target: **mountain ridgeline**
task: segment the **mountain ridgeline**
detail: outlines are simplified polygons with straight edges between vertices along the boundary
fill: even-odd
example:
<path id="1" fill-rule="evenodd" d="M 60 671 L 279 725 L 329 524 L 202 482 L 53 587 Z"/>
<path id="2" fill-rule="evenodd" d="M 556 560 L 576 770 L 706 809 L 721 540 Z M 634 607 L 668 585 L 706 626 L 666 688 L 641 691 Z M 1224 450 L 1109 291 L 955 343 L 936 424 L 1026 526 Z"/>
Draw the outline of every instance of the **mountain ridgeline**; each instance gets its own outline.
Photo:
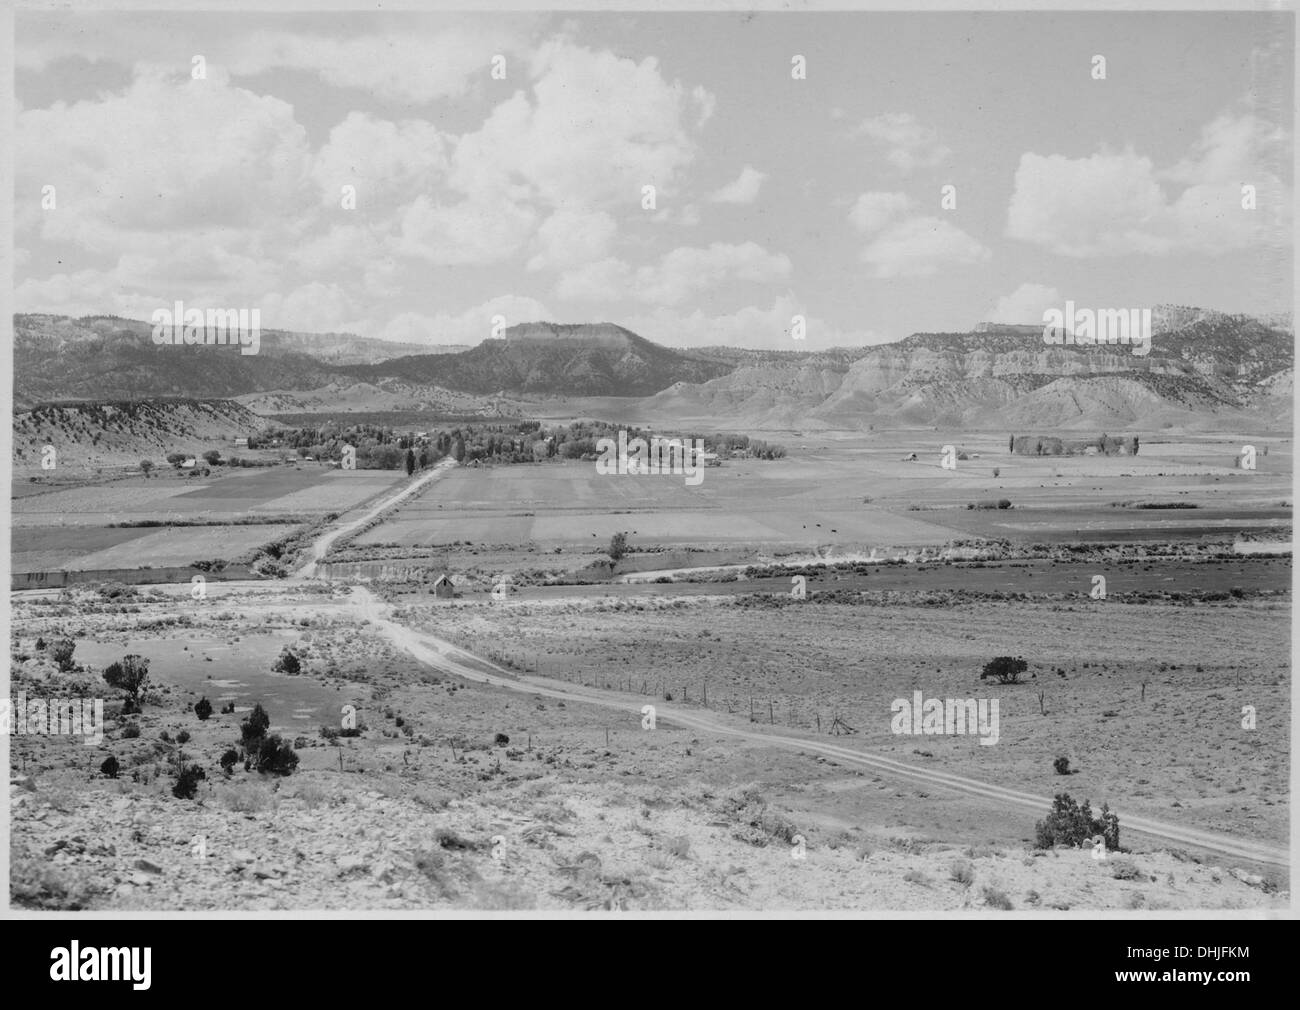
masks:
<path id="1" fill-rule="evenodd" d="M 387 377 L 485 395 L 501 392 L 550 396 L 650 396 L 677 382 L 704 382 L 733 370 L 729 364 L 692 353 L 665 348 L 613 324 L 569 325 L 527 323 L 508 328 L 503 339 L 488 339 L 468 351 L 450 355 L 421 355 L 392 359 L 378 364 L 341 369 L 359 380 L 378 384 Z"/>
<path id="2" fill-rule="evenodd" d="M 1151 352 L 1139 357 L 1127 345 L 1055 346 L 1044 344 L 1039 327 L 982 324 L 964 333 L 916 333 L 893 344 L 811 351 L 712 347 L 688 350 L 663 347 L 614 324 L 524 323 L 468 349 L 389 343 L 348 334 L 307 334 L 267 330 L 257 355 L 242 355 L 230 347 L 153 345 L 149 323 L 108 317 L 15 316 L 15 409 L 53 401 L 164 397 L 241 398 L 256 410 L 278 403 L 307 404 L 310 411 L 382 409 L 447 410 L 498 416 L 508 400 L 526 412 L 529 404 L 601 398 L 600 408 L 680 423 L 709 421 L 739 428 L 845 428 L 933 426 L 1068 428 L 1171 428 L 1290 427 L 1295 343 L 1291 327 L 1280 320 L 1161 305 L 1153 311 Z"/>

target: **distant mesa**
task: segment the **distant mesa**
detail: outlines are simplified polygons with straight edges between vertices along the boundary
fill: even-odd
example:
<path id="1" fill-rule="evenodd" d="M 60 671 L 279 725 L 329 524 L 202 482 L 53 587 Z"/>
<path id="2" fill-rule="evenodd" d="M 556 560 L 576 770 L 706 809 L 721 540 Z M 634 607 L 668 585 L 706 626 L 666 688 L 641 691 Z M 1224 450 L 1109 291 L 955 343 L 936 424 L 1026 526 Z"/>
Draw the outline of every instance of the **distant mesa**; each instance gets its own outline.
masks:
<path id="1" fill-rule="evenodd" d="M 1016 324 L 985 321 L 976 324 L 972 329 L 972 333 L 1002 333 L 1026 336 L 1041 336 L 1045 325 L 1041 323 L 1033 324 Z"/>
<path id="2" fill-rule="evenodd" d="M 615 323 L 521 322 L 467 349 L 389 343 L 353 335 L 264 330 L 260 356 L 215 360 L 198 346 L 162 356 L 151 344 L 149 323 L 106 316 L 14 316 L 15 409 L 62 401 L 142 400 L 158 396 L 238 400 L 261 414 L 326 414 L 414 410 L 454 416 L 532 416 L 550 400 L 564 401 L 575 416 L 596 416 L 614 409 L 651 424 L 805 430 L 933 427 L 1067 433 L 1083 443 L 1100 431 L 1290 430 L 1293 413 L 1294 343 L 1290 318 L 1232 315 L 1195 307 L 1154 305 L 1151 354 L 1138 358 L 1126 348 L 1045 346 L 1040 323 L 981 322 L 965 332 L 916 332 L 894 343 L 811 350 L 713 346 L 685 349 L 657 344 Z"/>

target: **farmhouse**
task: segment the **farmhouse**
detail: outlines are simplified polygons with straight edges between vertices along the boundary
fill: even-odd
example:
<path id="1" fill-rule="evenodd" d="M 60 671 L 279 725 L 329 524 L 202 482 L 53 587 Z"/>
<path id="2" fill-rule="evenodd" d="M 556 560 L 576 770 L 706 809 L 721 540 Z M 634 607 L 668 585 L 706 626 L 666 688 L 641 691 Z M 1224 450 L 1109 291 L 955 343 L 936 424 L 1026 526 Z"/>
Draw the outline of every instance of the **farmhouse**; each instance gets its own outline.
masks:
<path id="1" fill-rule="evenodd" d="M 454 598 L 455 594 L 454 586 L 449 576 L 445 573 L 439 575 L 433 584 L 433 589 L 435 597 L 445 599 L 449 599 Z"/>
<path id="2" fill-rule="evenodd" d="M 233 444 L 234 448 L 239 449 L 241 448 L 246 449 L 248 448 L 248 437 L 235 437 L 233 440 Z"/>

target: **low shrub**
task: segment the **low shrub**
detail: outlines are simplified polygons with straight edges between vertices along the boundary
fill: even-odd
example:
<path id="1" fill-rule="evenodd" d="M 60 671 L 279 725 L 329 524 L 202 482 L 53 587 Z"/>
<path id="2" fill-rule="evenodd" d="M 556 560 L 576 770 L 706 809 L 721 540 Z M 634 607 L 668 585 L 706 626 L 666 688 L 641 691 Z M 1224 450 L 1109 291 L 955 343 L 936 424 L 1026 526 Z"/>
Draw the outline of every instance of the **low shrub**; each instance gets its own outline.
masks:
<path id="1" fill-rule="evenodd" d="M 117 779 L 120 766 L 115 756 L 110 755 L 100 766 L 100 772 L 110 779 Z"/>
<path id="2" fill-rule="evenodd" d="M 77 667 L 73 657 L 75 643 L 72 639 L 64 638 L 54 642 L 51 648 L 51 658 L 56 664 L 60 672 L 71 672 Z"/>
<path id="3" fill-rule="evenodd" d="M 211 704 L 206 697 L 202 697 L 194 706 L 194 710 L 196 715 L 200 721 L 206 721 L 211 715 L 213 710 Z"/>
<path id="4" fill-rule="evenodd" d="M 290 675 L 298 675 L 301 671 L 301 663 L 297 656 L 289 649 L 285 648 L 278 658 L 273 667 L 274 672 Z"/>
<path id="5" fill-rule="evenodd" d="M 480 845 L 464 838 L 451 828 L 440 828 L 435 831 L 434 839 L 440 848 L 458 851 L 470 851 L 478 849 Z"/>
<path id="6" fill-rule="evenodd" d="M 993 659 L 985 665 L 980 675 L 981 680 L 992 677 L 1002 684 L 1010 684 L 1017 683 L 1020 677 L 1027 669 L 1027 663 L 1024 659 L 1006 656 L 1001 656 Z"/>
<path id="7" fill-rule="evenodd" d="M 237 813 L 253 813 L 260 812 L 272 805 L 272 799 L 267 789 L 252 783 L 241 783 L 223 791 L 220 797 L 223 804 L 230 810 Z"/>
<path id="8" fill-rule="evenodd" d="M 282 740 L 278 735 L 272 735 L 264 740 L 259 747 L 255 766 L 258 771 L 278 775 L 289 775 L 295 770 L 299 762 L 299 757 L 290 745 Z"/>
<path id="9" fill-rule="evenodd" d="M 1055 796 L 1052 809 L 1047 817 L 1035 825 L 1036 847 L 1042 849 L 1058 846 L 1076 847 L 1090 844 L 1093 837 L 1101 835 L 1108 850 L 1119 850 L 1119 822 L 1117 816 L 1109 811 L 1108 805 L 1103 805 L 1100 817 L 1093 818 L 1089 800 L 1080 807 L 1068 794 L 1060 793 Z"/>
<path id="10" fill-rule="evenodd" d="M 264 578 L 282 579 L 288 575 L 288 569 L 283 565 L 268 556 L 264 555 L 253 565 L 252 571 L 257 575 Z"/>
<path id="11" fill-rule="evenodd" d="M 192 799 L 197 791 L 198 782 L 206 778 L 206 774 L 202 768 L 196 765 L 191 765 L 182 769 L 172 788 L 173 795 L 179 799 Z"/>
<path id="12" fill-rule="evenodd" d="M 1123 857 L 1110 860 L 1110 867 L 1112 878 L 1119 880 L 1129 880 L 1140 879 L 1145 876 L 1132 859 Z"/>
<path id="13" fill-rule="evenodd" d="M 268 715 L 260 703 L 256 703 L 249 715 L 241 723 L 241 744 L 246 752 L 251 755 L 256 754 L 265 738 L 270 722 Z"/>

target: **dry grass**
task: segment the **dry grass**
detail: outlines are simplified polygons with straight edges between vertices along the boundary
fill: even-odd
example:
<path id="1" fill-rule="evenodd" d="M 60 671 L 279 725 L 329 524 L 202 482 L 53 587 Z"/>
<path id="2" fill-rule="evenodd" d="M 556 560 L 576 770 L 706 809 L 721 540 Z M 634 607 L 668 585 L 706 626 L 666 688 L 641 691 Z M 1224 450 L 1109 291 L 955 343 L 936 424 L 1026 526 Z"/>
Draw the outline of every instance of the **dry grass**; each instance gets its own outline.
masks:
<path id="1" fill-rule="evenodd" d="M 971 886 L 975 878 L 973 866 L 970 862 L 964 859 L 958 859 L 953 861 L 950 867 L 950 878 L 954 881 L 967 887 Z"/>
<path id="2" fill-rule="evenodd" d="M 217 793 L 220 801 L 227 809 L 237 813 L 259 813 L 275 808 L 276 802 L 270 789 L 257 783 L 243 782 L 217 788 Z"/>

